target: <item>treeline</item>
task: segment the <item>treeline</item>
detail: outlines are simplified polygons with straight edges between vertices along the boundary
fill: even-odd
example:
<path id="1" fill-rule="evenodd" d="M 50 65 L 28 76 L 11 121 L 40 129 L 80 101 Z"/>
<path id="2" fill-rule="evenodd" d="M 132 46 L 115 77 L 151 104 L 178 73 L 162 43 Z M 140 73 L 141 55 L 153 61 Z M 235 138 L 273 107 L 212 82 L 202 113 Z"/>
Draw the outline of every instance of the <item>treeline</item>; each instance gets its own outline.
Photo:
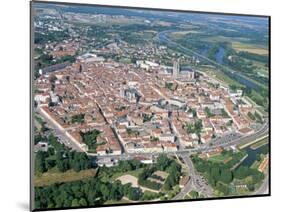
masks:
<path id="1" fill-rule="evenodd" d="M 254 60 L 265 63 L 265 66 L 269 65 L 268 64 L 268 56 L 264 55 L 259 55 L 247 52 L 241 52 L 237 53 L 231 46 L 227 45 L 226 44 L 225 53 L 223 59 L 225 65 L 227 65 L 233 69 L 248 77 L 253 80 L 254 80 L 263 84 L 268 84 L 268 78 L 267 78 L 263 76 L 257 75 L 255 71 L 257 68 L 253 62 L 252 60 Z M 233 58 L 229 59 L 229 57 L 230 56 Z M 224 73 L 227 74 L 227 72 Z"/>
<path id="2" fill-rule="evenodd" d="M 34 43 L 37 44 L 45 44 L 49 42 L 58 42 L 68 38 L 70 38 L 69 33 L 66 31 L 49 31 L 44 34 L 36 32 L 35 31 L 34 39 Z"/>
<path id="3" fill-rule="evenodd" d="M 143 164 L 139 161 L 135 160 L 123 161 L 119 161 L 118 165 L 113 167 L 100 167 L 95 177 L 86 180 L 52 184 L 52 185 L 44 187 L 35 187 L 35 206 L 37 209 L 50 208 L 73 207 L 80 207 L 101 205 L 109 201 L 120 201 L 124 196 L 133 201 L 144 200 L 150 200 L 163 197 L 164 193 L 160 192 L 156 193 L 148 191 L 142 192 L 140 188 L 133 187 L 130 183 L 122 185 L 120 180 L 112 181 L 111 177 L 117 173 L 122 173 L 143 168 L 143 172 L 141 173 L 146 179 L 153 174 L 154 171 L 159 170 L 164 171 L 169 173 L 169 175 L 165 182 L 169 188 L 178 184 L 181 170 L 181 166 L 172 159 L 169 158 L 165 155 L 160 155 L 157 160 L 156 164 L 152 165 Z"/>
<path id="4" fill-rule="evenodd" d="M 142 191 L 138 188 L 134 188 L 129 184 L 122 185 L 120 181 L 115 181 L 112 183 L 108 182 L 104 182 L 96 178 L 92 178 L 87 180 L 81 181 L 76 181 L 58 184 L 54 184 L 49 186 L 43 187 L 35 187 L 35 209 L 51 208 L 72 207 L 81 207 L 90 206 L 101 205 L 110 200 L 117 201 L 121 200 L 125 195 L 128 199 L 136 201 L 140 199 L 143 195 Z"/>
<path id="5" fill-rule="evenodd" d="M 72 63 L 75 62 L 76 57 L 71 55 L 66 55 L 59 58 L 55 58 L 57 59 L 55 61 L 54 58 L 51 54 L 42 54 L 37 60 L 36 58 L 37 64 L 37 68 L 45 68 L 45 67 L 61 63 L 68 62 Z"/>
<path id="6" fill-rule="evenodd" d="M 140 188 L 132 187 L 130 183 L 122 185 L 119 180 L 114 181 L 110 181 L 110 177 L 117 173 L 121 173 L 147 167 L 149 165 L 143 164 L 139 161 L 135 160 L 131 160 L 127 161 L 119 161 L 118 165 L 113 167 L 100 167 L 95 177 L 93 178 L 82 181 L 76 181 L 50 185 L 45 187 L 35 187 L 35 207 L 39 209 L 44 208 L 77 207 L 101 205 L 108 201 L 118 201 L 125 197 L 129 199 L 134 201 L 143 200 L 149 200 L 157 198 L 164 194 L 160 192 L 156 193 L 146 191 L 143 193 Z"/>
<path id="7" fill-rule="evenodd" d="M 71 63 L 75 62 L 76 58 L 75 56 L 70 55 L 66 55 L 59 58 L 55 58 L 57 59 L 55 61 L 54 58 L 51 54 L 41 54 L 39 58 L 35 60 L 35 71 L 34 75 L 35 79 L 39 77 L 40 76 L 39 71 L 39 69 L 42 69 L 49 66 L 66 62 L 70 62 Z"/>
<path id="8" fill-rule="evenodd" d="M 153 26 L 141 24 L 132 24 L 128 25 L 114 25 L 115 29 L 120 30 L 127 32 L 138 32 L 148 30 L 158 31 L 162 31 L 170 29 L 170 27 L 164 26 Z"/>
<path id="9" fill-rule="evenodd" d="M 220 192 L 220 195 L 226 196 L 230 194 L 230 190 L 228 184 L 230 184 L 234 179 L 243 180 L 246 178 L 249 178 L 245 182 L 245 183 L 250 191 L 254 191 L 257 184 L 261 182 L 264 178 L 264 174 L 255 169 L 252 169 L 248 167 L 243 166 L 239 166 L 236 170 L 231 170 L 229 166 L 228 166 L 223 163 L 217 163 L 205 160 L 202 159 L 197 156 L 192 156 L 192 160 L 197 171 L 203 174 L 207 179 L 209 184 L 216 190 Z"/>
<path id="10" fill-rule="evenodd" d="M 186 35 L 185 35 L 178 39 L 176 41 L 180 44 L 187 48 L 197 52 L 200 52 L 200 50 L 204 49 L 209 47 L 209 43 L 204 41 L 203 40 L 206 37 L 201 35 L 203 34 L 195 33 L 191 33 Z M 200 40 L 201 38 L 202 40 Z"/>
<path id="11" fill-rule="evenodd" d="M 141 161 L 135 160 L 120 160 L 118 163 L 118 165 L 112 167 L 108 167 L 104 166 L 99 168 L 99 172 L 98 175 L 101 179 L 102 178 L 106 176 L 106 177 L 110 177 L 115 173 L 121 173 L 131 171 L 138 169 L 147 167 L 147 165 L 140 162 Z"/>
<path id="12" fill-rule="evenodd" d="M 181 174 L 181 166 L 174 160 L 172 160 L 170 159 L 168 164 L 164 170 L 169 173 L 169 174 L 163 186 L 163 189 L 167 191 L 171 190 L 173 187 L 179 184 L 179 182 Z"/>
<path id="13" fill-rule="evenodd" d="M 242 57 L 250 60 L 254 60 L 259 62 L 266 63 L 267 65 L 269 58 L 267 55 L 262 55 L 248 52 L 244 51 L 242 51 L 237 54 Z"/>
<path id="14" fill-rule="evenodd" d="M 40 151 L 36 153 L 35 160 L 35 173 L 38 174 L 46 172 L 51 169 L 55 167 L 60 171 L 63 172 L 72 169 L 77 172 L 81 171 L 82 170 L 92 168 L 92 165 L 87 155 L 84 153 L 74 151 L 70 151 L 66 146 L 57 142 L 56 137 L 55 138 L 52 134 L 48 137 L 49 145 L 50 145 L 47 152 Z"/>
<path id="15" fill-rule="evenodd" d="M 268 105 L 269 101 L 268 96 L 269 98 L 268 90 L 262 88 L 261 87 L 259 92 L 258 92 L 252 89 L 248 88 L 247 88 L 245 89 L 244 90 L 245 94 L 249 97 L 257 104 L 264 107 L 266 112 L 268 109 Z"/>

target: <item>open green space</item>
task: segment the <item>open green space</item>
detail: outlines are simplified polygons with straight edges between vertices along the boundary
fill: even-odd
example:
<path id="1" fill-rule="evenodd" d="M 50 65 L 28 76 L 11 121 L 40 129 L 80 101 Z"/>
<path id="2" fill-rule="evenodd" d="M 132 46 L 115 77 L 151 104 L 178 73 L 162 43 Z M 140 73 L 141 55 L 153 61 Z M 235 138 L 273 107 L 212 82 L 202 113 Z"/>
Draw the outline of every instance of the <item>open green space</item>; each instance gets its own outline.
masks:
<path id="1" fill-rule="evenodd" d="M 223 155 L 217 156 L 213 156 L 215 160 L 205 159 L 199 158 L 198 155 L 193 155 L 192 160 L 197 171 L 203 175 L 207 180 L 209 185 L 211 185 L 214 190 L 216 196 L 228 196 L 240 194 L 236 190 L 232 188 L 235 182 L 239 181 L 239 183 L 245 185 L 248 193 L 250 193 L 257 189 L 260 184 L 264 178 L 264 174 L 259 172 L 258 170 L 253 168 L 240 165 L 237 168 L 235 165 L 240 163 L 240 160 L 247 154 L 243 151 L 239 151 L 237 154 L 231 151 L 224 151 Z M 232 159 L 225 163 L 228 157 L 231 157 Z"/>
<path id="2" fill-rule="evenodd" d="M 34 182 L 35 187 L 42 186 L 46 186 L 57 183 L 68 182 L 72 181 L 83 180 L 92 177 L 94 177 L 96 173 L 96 169 L 92 169 L 82 170 L 79 172 L 77 172 L 73 170 L 69 170 L 65 172 L 61 172 L 56 169 L 52 169 L 40 175 L 35 175 Z"/>
<path id="3" fill-rule="evenodd" d="M 39 176 L 46 172 L 55 168 L 59 171 L 61 172 L 65 172 L 72 169 L 77 172 L 83 170 L 92 168 L 92 165 L 87 155 L 83 152 L 70 151 L 70 149 L 64 145 L 58 142 L 56 137 L 52 134 L 51 134 L 46 138 L 45 138 L 49 145 L 48 150 L 47 152 L 40 151 L 35 154 L 35 175 Z"/>
<path id="4" fill-rule="evenodd" d="M 231 78 L 225 74 L 221 71 L 218 70 L 214 67 L 207 66 L 209 67 L 207 67 L 201 66 L 200 65 L 199 70 L 205 73 L 213 78 L 217 79 L 217 80 L 226 84 L 229 86 L 235 86 L 239 88 L 239 87 L 243 87 L 243 85 L 236 81 Z"/>
<path id="5" fill-rule="evenodd" d="M 92 153 L 96 153 L 96 148 L 100 145 L 104 144 L 103 142 L 101 143 L 97 143 L 97 138 L 100 134 L 101 132 L 99 130 L 93 129 L 95 130 L 90 131 L 83 133 L 85 132 L 80 132 L 80 134 L 84 143 L 87 144 L 89 149 L 88 152 Z"/>
<path id="6" fill-rule="evenodd" d="M 37 208 L 49 208 L 85 206 L 92 206 L 105 204 L 126 203 L 132 201 L 149 201 L 159 199 L 165 200 L 173 198 L 180 190 L 178 185 L 181 172 L 181 167 L 172 159 L 164 155 L 158 157 L 156 164 L 143 164 L 137 160 L 121 161 L 114 167 L 101 167 L 93 173 L 91 170 L 84 170 L 77 173 L 71 170 L 64 172 L 66 180 L 57 184 L 49 184 L 47 185 L 43 183 L 35 188 L 35 204 Z M 142 191 L 142 189 L 138 187 L 132 187 L 131 183 L 122 184 L 117 178 L 129 174 L 132 176 L 137 177 L 138 184 L 142 186 L 151 189 L 158 185 L 147 178 L 158 176 L 157 178 L 167 176 L 163 173 L 168 173 L 168 175 L 163 186 L 159 192 L 153 192 L 149 190 Z M 48 178 L 55 181 L 57 177 L 61 177 L 60 172 L 52 171 L 50 169 L 49 173 L 45 173 L 39 176 L 47 182 Z M 54 176 L 50 176 L 52 172 Z M 158 170 L 162 172 L 155 172 Z M 68 191 L 66 195 L 65 191 Z M 44 184 L 45 186 L 40 186 Z"/>
<path id="7" fill-rule="evenodd" d="M 262 146 L 268 144 L 269 141 L 268 138 L 269 137 L 265 138 L 257 142 L 252 145 L 251 144 L 251 148 L 255 150 L 256 149 L 257 149 Z"/>
<path id="8" fill-rule="evenodd" d="M 140 173 L 142 173 L 144 169 L 145 168 L 140 168 L 138 169 L 125 172 L 118 172 L 113 174 L 113 175 L 109 178 L 113 181 L 120 177 L 124 175 L 131 175 L 137 178 L 139 177 Z"/>

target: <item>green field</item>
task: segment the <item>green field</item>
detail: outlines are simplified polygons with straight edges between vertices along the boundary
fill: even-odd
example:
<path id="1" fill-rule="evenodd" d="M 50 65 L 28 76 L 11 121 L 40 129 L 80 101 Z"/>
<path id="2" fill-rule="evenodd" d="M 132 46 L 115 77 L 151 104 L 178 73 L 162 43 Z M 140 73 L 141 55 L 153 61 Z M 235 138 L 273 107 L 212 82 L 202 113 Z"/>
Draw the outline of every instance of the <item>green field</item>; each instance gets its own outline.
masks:
<path id="1" fill-rule="evenodd" d="M 263 137 L 250 142 L 244 143 L 239 144 L 237 147 L 239 150 L 240 148 L 240 150 L 245 148 L 256 143 L 260 141 L 264 141 L 263 140 L 268 138 L 268 135 L 267 135 Z"/>
<path id="2" fill-rule="evenodd" d="M 219 155 L 217 155 L 209 158 L 208 160 L 212 162 L 220 163 L 224 163 L 224 161 L 226 161 L 230 159 L 231 160 L 232 158 L 233 157 L 228 154 L 223 154 L 225 155 L 221 154 Z"/>
<path id="3" fill-rule="evenodd" d="M 264 145 L 268 144 L 269 140 L 268 142 L 268 138 L 269 137 L 265 138 L 257 142 L 252 145 L 251 146 L 252 150 L 253 148 L 254 150 L 259 148 Z"/>
<path id="4" fill-rule="evenodd" d="M 129 203 L 133 202 L 129 200 L 122 198 L 124 199 L 118 200 L 120 201 L 114 200 L 109 200 L 104 203 L 105 205 L 118 204 L 122 204 Z"/>
<path id="5" fill-rule="evenodd" d="M 243 85 L 232 79 L 223 73 L 223 72 L 213 68 L 209 67 L 200 67 L 199 70 L 216 79 L 219 81 L 220 81 L 230 86 L 232 85 L 233 87 L 233 85 L 237 87 L 239 87 L 243 86 Z"/>
<path id="6" fill-rule="evenodd" d="M 263 46 L 254 44 L 247 43 L 235 41 L 233 43 L 232 41 L 232 46 L 236 51 L 241 52 L 239 51 L 244 51 L 256 54 L 265 55 L 269 54 L 268 53 L 268 49 Z"/>
<path id="7" fill-rule="evenodd" d="M 54 169 L 51 170 L 40 175 L 36 175 L 34 179 L 34 181 L 35 187 L 53 185 L 51 184 L 57 183 L 68 182 L 86 179 L 92 177 L 94 177 L 96 174 L 96 170 L 94 169 L 83 170 L 79 172 L 75 172 L 74 170 L 69 170 L 65 172 L 59 172 L 58 170 Z"/>

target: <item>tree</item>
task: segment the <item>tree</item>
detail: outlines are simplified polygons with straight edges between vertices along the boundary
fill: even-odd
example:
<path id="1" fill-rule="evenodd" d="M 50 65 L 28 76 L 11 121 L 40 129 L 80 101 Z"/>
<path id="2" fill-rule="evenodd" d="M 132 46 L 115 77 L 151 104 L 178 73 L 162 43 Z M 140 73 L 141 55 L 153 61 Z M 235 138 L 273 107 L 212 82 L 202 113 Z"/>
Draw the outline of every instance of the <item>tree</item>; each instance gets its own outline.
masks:
<path id="1" fill-rule="evenodd" d="M 73 199 L 71 205 L 71 207 L 79 207 L 80 206 L 79 203 L 78 199 Z"/>
<path id="2" fill-rule="evenodd" d="M 128 198 L 131 200 L 135 200 L 135 201 L 140 199 L 142 195 L 142 193 L 140 189 L 141 188 L 135 188 L 131 187 L 128 194 Z"/>
<path id="3" fill-rule="evenodd" d="M 220 171 L 219 167 L 215 166 L 211 168 L 211 173 L 210 174 L 213 179 L 217 182 L 220 178 Z"/>
<path id="4" fill-rule="evenodd" d="M 52 168 L 56 165 L 56 161 L 54 160 L 49 159 L 45 161 L 45 165 L 47 170 L 51 169 Z"/>
<path id="5" fill-rule="evenodd" d="M 101 132 L 98 130 L 94 129 L 94 130 L 83 133 L 84 132 L 80 132 L 81 135 L 84 143 L 86 143 L 89 147 L 91 149 L 95 149 L 96 147 L 96 139 Z"/>
<path id="6" fill-rule="evenodd" d="M 200 119 L 198 119 L 195 123 L 194 125 L 195 131 L 197 134 L 200 134 L 203 126 L 202 124 L 202 120 Z"/>
<path id="7" fill-rule="evenodd" d="M 221 181 L 224 183 L 229 184 L 231 181 L 232 183 L 233 178 L 232 173 L 229 169 L 221 169 L 221 173 L 220 180 Z"/>
<path id="8" fill-rule="evenodd" d="M 216 188 L 218 191 L 222 192 L 225 196 L 229 194 L 229 187 L 224 185 L 221 183 L 217 183 Z"/>
<path id="9" fill-rule="evenodd" d="M 119 167 L 122 172 L 124 172 L 132 170 L 133 168 L 130 162 L 128 161 L 120 161 L 119 163 Z"/>
<path id="10" fill-rule="evenodd" d="M 62 159 L 64 160 L 58 160 L 56 161 L 57 167 L 59 171 L 64 172 L 68 170 L 69 168 L 69 163 L 67 159 Z"/>
<path id="11" fill-rule="evenodd" d="M 46 163 L 45 158 L 46 160 L 46 154 L 44 152 L 40 151 L 36 153 L 35 164 L 35 172 L 40 173 L 46 172 L 47 170 Z"/>
<path id="12" fill-rule="evenodd" d="M 167 179 L 164 184 L 163 187 L 164 190 L 167 191 L 171 190 L 172 188 L 172 187 L 169 180 Z"/>
<path id="13" fill-rule="evenodd" d="M 108 187 L 104 184 L 102 184 L 100 188 L 101 194 L 102 192 L 102 196 L 104 200 L 108 200 L 109 199 L 110 191 Z"/>
<path id="14" fill-rule="evenodd" d="M 244 166 L 239 166 L 234 172 L 234 177 L 238 179 L 242 179 L 248 176 L 248 174 L 249 168 Z"/>
<path id="15" fill-rule="evenodd" d="M 194 133 L 193 125 L 188 123 L 187 123 L 185 127 L 188 134 L 193 133 Z"/>
<path id="16" fill-rule="evenodd" d="M 204 107 L 206 108 L 204 109 L 206 114 L 207 114 L 208 119 L 209 118 L 213 116 L 213 115 L 208 107 Z"/>
<path id="17" fill-rule="evenodd" d="M 88 204 L 85 198 L 81 198 L 79 201 L 79 206 L 87 206 Z"/>
<path id="18" fill-rule="evenodd" d="M 196 191 L 193 190 L 189 193 L 192 198 L 198 198 L 199 197 L 199 193 Z"/>
<path id="19" fill-rule="evenodd" d="M 164 154 L 162 154 L 158 156 L 156 165 L 157 169 L 161 170 L 162 171 L 163 171 L 168 167 L 170 163 L 170 159 Z"/>

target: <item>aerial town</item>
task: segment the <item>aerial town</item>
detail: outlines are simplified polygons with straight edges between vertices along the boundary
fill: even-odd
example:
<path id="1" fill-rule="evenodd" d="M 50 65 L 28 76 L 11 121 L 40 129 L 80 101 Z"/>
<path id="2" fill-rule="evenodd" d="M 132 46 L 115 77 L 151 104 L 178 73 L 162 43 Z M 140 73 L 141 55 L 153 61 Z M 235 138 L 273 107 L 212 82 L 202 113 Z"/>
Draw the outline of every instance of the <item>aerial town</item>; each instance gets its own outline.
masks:
<path id="1" fill-rule="evenodd" d="M 88 54 L 82 56 L 72 65 L 56 71 L 43 73 L 36 81 L 34 86 L 37 92 L 34 97 L 38 105 L 39 111 L 60 129 L 65 132 L 67 137 L 72 141 L 83 151 L 100 155 L 112 154 L 117 155 L 123 152 L 131 153 L 154 152 L 169 152 L 181 149 L 197 147 L 225 134 L 238 133 L 242 135 L 248 135 L 254 133 L 254 122 L 246 115 L 256 111 L 252 104 L 243 98 L 241 90 L 233 91 L 215 82 L 207 76 L 200 75 L 190 68 L 181 69 L 179 61 L 174 61 L 173 67 L 166 67 L 150 61 L 137 61 L 135 65 L 126 65 L 115 62 L 107 62 L 93 54 Z M 97 138 L 97 145 L 91 149 L 83 140 L 81 134 L 94 130 L 95 129 L 101 132 Z"/>
<path id="2" fill-rule="evenodd" d="M 33 53 L 34 67 L 33 95 L 34 99 L 34 123 L 35 180 L 35 207 L 40 208 L 51 208 L 89 206 L 142 201 L 193 199 L 197 198 L 264 194 L 268 193 L 268 166 L 269 162 L 268 143 L 268 85 L 259 82 L 265 78 L 264 69 L 260 69 L 259 78 L 249 78 L 258 76 L 237 72 L 237 76 L 247 79 L 248 84 L 244 85 L 245 80 L 236 81 L 233 70 L 224 68 L 226 62 L 221 62 L 219 56 L 222 47 L 213 46 L 207 55 L 196 53 L 181 44 L 173 44 L 184 34 L 174 24 L 179 20 L 161 20 L 161 11 L 158 18 L 138 15 L 115 14 L 80 12 L 78 6 L 69 11 L 61 6 L 50 7 L 39 3 L 34 6 L 34 23 L 35 41 Z M 95 181 L 120 183 L 123 187 L 129 182 L 132 190 L 117 197 L 107 197 L 103 195 L 99 201 L 82 198 L 63 203 L 53 199 L 43 201 L 43 190 L 53 185 L 45 174 L 52 171 L 70 173 L 72 169 L 81 174 L 77 180 L 87 179 Z M 192 24 L 183 21 L 179 23 L 182 28 L 200 30 L 201 22 Z M 229 69 L 234 59 L 244 56 L 238 53 L 223 56 L 229 63 Z M 117 170 L 124 168 L 124 163 L 129 163 L 132 168 L 122 177 Z M 105 176 L 116 172 L 121 176 L 117 180 L 112 178 L 105 180 Z M 171 167 L 176 167 L 174 182 L 168 179 L 172 176 Z M 129 33 L 137 27 L 143 27 L 147 30 Z M 96 173 L 85 178 L 85 172 L 91 171 Z M 172 165 L 165 167 L 163 160 L 167 161 Z M 214 167 L 218 167 L 218 177 L 214 173 Z M 256 89 L 257 85 L 261 87 L 260 95 Z M 55 181 L 68 185 L 69 181 Z M 79 161 L 79 165 L 74 164 L 73 160 Z M 70 163 L 60 164 L 69 159 Z M 224 45 L 226 53 L 229 47 Z M 146 170 L 147 176 L 140 170 Z"/>

